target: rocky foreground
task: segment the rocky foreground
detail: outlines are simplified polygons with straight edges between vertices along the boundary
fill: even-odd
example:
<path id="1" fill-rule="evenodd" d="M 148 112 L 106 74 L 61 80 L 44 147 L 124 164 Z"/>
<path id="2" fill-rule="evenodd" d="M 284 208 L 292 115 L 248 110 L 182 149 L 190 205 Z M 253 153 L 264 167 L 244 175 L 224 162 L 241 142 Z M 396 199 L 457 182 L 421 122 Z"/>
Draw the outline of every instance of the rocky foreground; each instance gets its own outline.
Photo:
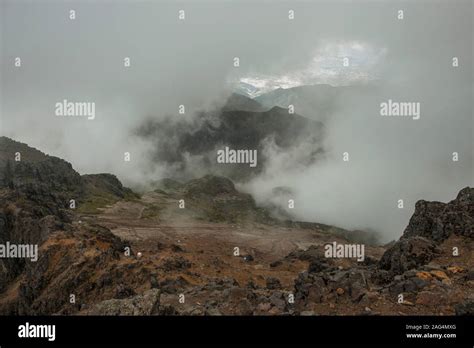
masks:
<path id="1" fill-rule="evenodd" d="M 119 315 L 453 315 L 474 314 L 473 240 L 474 236 L 474 188 L 464 187 L 450 203 L 419 201 L 400 240 L 385 246 L 375 245 L 366 235 L 320 224 L 283 221 L 274 217 L 265 209 L 257 206 L 250 195 L 239 192 L 231 181 L 223 177 L 209 176 L 183 183 L 172 180 L 158 181 L 154 190 L 139 196 L 123 186 L 117 178 L 110 174 L 80 175 L 66 162 L 4 137 L 0 137 L 0 243 L 31 243 L 40 245 L 37 262 L 15 258 L 0 258 L 0 315 L 40 314 Z M 365 244 L 365 260 L 325 257 L 325 245 L 332 242 Z M 15 161 L 19 152 L 22 160 Z"/>

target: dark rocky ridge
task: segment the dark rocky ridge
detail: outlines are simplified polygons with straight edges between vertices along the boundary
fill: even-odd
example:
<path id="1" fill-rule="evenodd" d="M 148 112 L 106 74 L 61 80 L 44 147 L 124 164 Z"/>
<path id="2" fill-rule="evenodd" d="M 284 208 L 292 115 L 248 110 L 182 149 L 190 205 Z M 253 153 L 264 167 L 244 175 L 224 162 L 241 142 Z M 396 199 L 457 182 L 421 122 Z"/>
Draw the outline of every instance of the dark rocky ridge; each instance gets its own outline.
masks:
<path id="1" fill-rule="evenodd" d="M 47 240 L 51 234 L 57 231 L 69 232 L 74 230 L 71 224 L 74 219 L 74 213 L 70 206 L 70 200 L 75 199 L 77 208 L 88 202 L 107 197 L 107 202 L 116 201 L 130 195 L 135 195 L 128 189 L 124 188 L 115 176 L 108 174 L 90 175 L 82 176 L 73 169 L 71 164 L 59 158 L 47 155 L 27 145 L 5 137 L 0 137 L 0 243 L 10 242 L 20 244 L 41 244 Z M 8 283 L 14 279 L 26 269 L 35 265 L 23 259 L 7 259 L 0 259 L 0 291 L 4 289 Z M 18 151 L 21 155 L 21 161 L 15 161 L 15 155 Z"/>
<path id="2" fill-rule="evenodd" d="M 198 113 L 192 120 L 177 119 L 173 116 L 162 120 L 149 119 L 136 130 L 136 135 L 153 143 L 155 148 L 151 162 L 166 163 L 174 169 L 170 171 L 169 176 L 176 177 L 181 175 L 185 181 L 195 176 L 195 172 L 200 172 L 199 176 L 207 174 L 215 174 L 228 177 L 235 181 L 244 181 L 264 170 L 267 159 L 262 151 L 267 144 L 273 142 L 278 150 L 287 150 L 303 143 L 307 144 L 306 164 L 311 164 L 324 152 L 321 144 L 323 128 L 322 123 L 308 119 L 297 114 L 289 114 L 287 109 L 274 107 L 267 111 L 249 111 L 235 110 L 231 105 L 219 110 Z M 227 146 L 236 150 L 258 150 L 258 160 L 257 167 L 253 168 L 246 164 L 218 165 L 216 160 L 217 156 L 216 151 Z M 199 165 L 190 163 L 188 156 L 199 156 Z M 258 107 L 254 105 L 248 108 L 253 110 Z"/>
<path id="3" fill-rule="evenodd" d="M 233 93 L 228 99 L 226 103 L 221 110 L 226 111 L 234 111 L 238 110 L 242 111 L 259 112 L 265 111 L 265 109 L 260 103 L 255 100 L 242 95 L 241 94 Z"/>
<path id="4" fill-rule="evenodd" d="M 470 238 L 474 238 L 474 189 L 467 187 L 458 192 L 457 198 L 448 203 L 434 202 L 429 202 L 421 200 L 416 203 L 415 211 L 408 224 L 400 240 L 388 249 L 380 261 L 381 268 L 389 270 L 396 273 L 402 273 L 408 270 L 427 263 L 434 258 L 437 251 L 437 244 L 447 239 L 452 235 L 464 236 Z"/>
<path id="5" fill-rule="evenodd" d="M 379 262 L 368 262 L 346 269 L 335 268 L 321 256 L 322 250 L 311 248 L 304 252 L 291 253 L 288 258 L 304 258 L 311 262 L 308 271 L 301 273 L 295 281 L 295 289 L 296 309 L 301 313 L 333 301 L 351 306 L 356 304 L 373 307 L 375 302 L 389 307 L 404 306 L 414 306 L 417 315 L 420 309 L 439 308 L 443 311 L 447 310 L 459 315 L 473 315 L 473 291 L 458 290 L 465 287 L 466 280 L 472 284 L 468 275 L 462 276 L 468 269 L 459 266 L 462 261 L 472 265 L 473 219 L 473 198 L 474 189 L 468 187 L 461 190 L 456 199 L 448 203 L 419 201 L 416 205 L 416 210 L 403 236 L 386 251 Z M 463 256 L 452 256 L 452 246 L 444 244 L 451 239 L 462 251 Z M 366 307 L 365 314 L 370 314 L 373 309 Z M 403 295 L 403 301 L 399 300 L 399 295 Z M 444 267 L 438 262 L 444 262 Z"/>
<path id="6" fill-rule="evenodd" d="M 121 182 L 113 174 L 101 174 L 81 175 L 74 170 L 71 164 L 57 157 L 46 155 L 40 151 L 6 137 L 0 137 L 0 188 L 7 188 L 12 190 L 18 195 L 32 202 L 36 202 L 39 209 L 47 209 L 42 213 L 58 215 L 60 209 L 68 209 L 70 200 L 74 198 L 79 204 L 99 196 L 111 201 L 135 196 L 131 190 L 122 186 Z M 21 161 L 15 161 L 15 153 L 20 153 Z"/>
<path id="7" fill-rule="evenodd" d="M 466 236 L 471 238 L 474 237 L 474 189 L 467 187 L 459 192 L 456 198 L 448 203 L 432 202 L 421 200 L 416 203 L 415 211 L 408 225 L 403 234 L 402 238 L 409 238 L 415 236 L 420 236 L 439 242 L 444 240 L 453 234 Z"/>

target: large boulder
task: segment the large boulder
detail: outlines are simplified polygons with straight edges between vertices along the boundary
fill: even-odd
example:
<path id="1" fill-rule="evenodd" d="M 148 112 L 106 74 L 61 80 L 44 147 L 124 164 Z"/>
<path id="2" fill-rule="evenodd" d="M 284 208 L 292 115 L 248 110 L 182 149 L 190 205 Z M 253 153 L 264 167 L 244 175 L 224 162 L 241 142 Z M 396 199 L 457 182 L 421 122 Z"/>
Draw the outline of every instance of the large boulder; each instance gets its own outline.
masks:
<path id="1" fill-rule="evenodd" d="M 408 224 L 400 240 L 390 247 L 384 254 L 379 263 L 380 268 L 399 274 L 430 262 L 439 252 L 437 245 L 452 235 L 456 235 L 474 238 L 474 189 L 467 187 L 460 191 L 456 198 L 449 203 L 433 202 L 429 202 L 421 200 L 416 203 L 415 211 Z"/>
<path id="2" fill-rule="evenodd" d="M 466 187 L 460 191 L 455 199 L 448 203 L 432 202 L 421 200 L 416 203 L 415 211 L 409 222 L 403 234 L 402 238 L 409 238 L 415 236 L 421 236 L 438 242 L 446 239 L 453 234 L 466 236 L 474 239 L 474 188 Z"/>
<path id="3" fill-rule="evenodd" d="M 430 262 L 440 251 L 434 242 L 426 238 L 416 236 L 418 237 L 406 238 L 401 239 L 397 242 L 384 253 L 379 263 L 380 268 L 391 271 L 392 273 L 399 274 L 403 273 L 408 270 L 412 269 Z"/>

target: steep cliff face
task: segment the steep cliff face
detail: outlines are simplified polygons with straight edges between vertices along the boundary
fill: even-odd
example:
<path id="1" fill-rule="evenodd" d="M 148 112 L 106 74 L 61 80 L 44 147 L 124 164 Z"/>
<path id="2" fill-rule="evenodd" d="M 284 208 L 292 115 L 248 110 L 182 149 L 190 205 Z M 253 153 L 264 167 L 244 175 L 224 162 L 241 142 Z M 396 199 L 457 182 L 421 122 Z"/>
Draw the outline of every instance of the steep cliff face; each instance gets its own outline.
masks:
<path id="1" fill-rule="evenodd" d="M 385 269 L 400 273 L 431 261 L 437 255 L 437 246 L 445 240 L 452 236 L 463 236 L 471 239 L 474 238 L 474 189 L 467 187 L 459 192 L 456 198 L 448 203 L 432 202 L 421 200 L 416 203 L 415 211 L 408 224 L 400 240 L 387 250 L 380 261 L 380 266 Z"/>
<path id="2" fill-rule="evenodd" d="M 134 195 L 129 189 L 124 188 L 114 176 L 105 174 L 99 175 L 82 176 L 74 170 L 71 164 L 59 158 L 47 155 L 29 146 L 5 137 L 0 137 L 0 244 L 4 245 L 8 243 L 16 245 L 37 245 L 40 249 L 56 233 L 63 233 L 74 234 L 80 230 L 73 223 L 75 216 L 71 204 L 72 199 L 77 206 L 83 205 L 89 200 L 100 201 L 99 197 L 107 196 L 107 202 L 114 202 L 127 196 Z M 42 278 L 43 272 L 44 259 L 49 257 L 51 251 L 46 247 L 46 253 L 40 252 L 40 257 L 38 261 L 34 262 L 28 259 L 16 257 L 8 258 L 0 258 L 0 292 L 7 290 L 18 278 L 23 278 L 19 287 L 18 299 L 15 303 L 22 304 L 8 311 L 17 312 L 34 301 L 36 292 L 41 291 L 42 286 L 33 280 L 38 279 L 46 283 L 50 278 Z M 109 232 L 109 238 L 116 238 Z"/>
<path id="3" fill-rule="evenodd" d="M 4 244 L 8 242 L 16 244 L 41 244 L 48 236 L 51 230 L 65 228 L 65 223 L 70 222 L 71 214 L 67 209 L 69 200 L 79 196 L 82 191 L 82 184 L 81 177 L 67 162 L 55 157 L 49 156 L 33 148 L 5 137 L 0 137 L 0 243 Z M 4 289 L 8 283 L 19 275 L 30 261 L 20 258 L 1 258 L 0 263 L 0 290 Z"/>
<path id="4" fill-rule="evenodd" d="M 80 174 L 73 169 L 71 164 L 59 158 L 53 156 L 49 156 L 25 144 L 17 142 L 5 137 L 0 137 L 0 187 L 12 190 L 17 196 L 32 203 L 36 203 L 35 211 L 40 216 L 44 216 L 50 214 L 59 215 L 61 209 L 67 209 L 70 199 L 77 199 L 83 194 L 84 190 L 83 183 Z"/>
<path id="5" fill-rule="evenodd" d="M 124 187 L 114 175 L 106 173 L 98 174 L 81 175 L 75 171 L 70 163 L 62 159 L 44 154 L 40 151 L 6 137 L 0 137 L 0 188 L 13 190 L 17 195 L 33 202 L 37 202 L 39 207 L 43 207 L 49 209 L 43 213 L 52 213 L 57 215 L 59 209 L 69 208 L 71 199 L 80 202 L 93 196 L 106 196 L 111 200 L 137 196 L 129 189 Z"/>
<path id="6" fill-rule="evenodd" d="M 27 262 L 20 276 L 12 282 L 7 290 L 7 294 L 11 295 L 11 301 L 6 302 L 0 301 L 0 312 L 8 314 L 20 315 L 59 314 L 71 314 L 77 312 L 85 302 L 90 302 L 113 297 L 115 288 L 122 280 L 119 274 L 125 271 L 125 265 L 121 268 L 120 261 L 120 256 L 124 252 L 125 244 L 107 229 L 97 226 L 83 226 L 76 223 L 70 225 L 67 231 L 59 230 L 52 230 L 47 240 L 40 246 L 38 262 Z M 75 297 L 71 303 L 71 295 Z"/>
<path id="7" fill-rule="evenodd" d="M 452 235 L 460 235 L 472 238 L 474 237 L 474 189 L 467 187 L 459 192 L 456 198 L 448 203 L 432 202 L 421 200 L 416 203 L 415 211 L 408 225 L 403 234 L 403 238 L 409 238 L 415 236 L 422 236 L 437 242 L 442 241 Z"/>

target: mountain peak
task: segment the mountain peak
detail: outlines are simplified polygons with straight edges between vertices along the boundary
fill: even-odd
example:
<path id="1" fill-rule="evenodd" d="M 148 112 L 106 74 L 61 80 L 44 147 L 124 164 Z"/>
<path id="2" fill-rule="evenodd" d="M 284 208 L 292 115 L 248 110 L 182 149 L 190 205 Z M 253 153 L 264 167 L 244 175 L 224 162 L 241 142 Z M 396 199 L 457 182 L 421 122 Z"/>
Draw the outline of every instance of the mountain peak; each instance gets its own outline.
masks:
<path id="1" fill-rule="evenodd" d="M 258 102 L 252 99 L 247 96 L 237 93 L 232 93 L 227 100 L 226 103 L 222 109 L 224 111 L 238 111 L 236 110 L 245 111 L 257 112 L 263 110 L 263 106 Z"/>

